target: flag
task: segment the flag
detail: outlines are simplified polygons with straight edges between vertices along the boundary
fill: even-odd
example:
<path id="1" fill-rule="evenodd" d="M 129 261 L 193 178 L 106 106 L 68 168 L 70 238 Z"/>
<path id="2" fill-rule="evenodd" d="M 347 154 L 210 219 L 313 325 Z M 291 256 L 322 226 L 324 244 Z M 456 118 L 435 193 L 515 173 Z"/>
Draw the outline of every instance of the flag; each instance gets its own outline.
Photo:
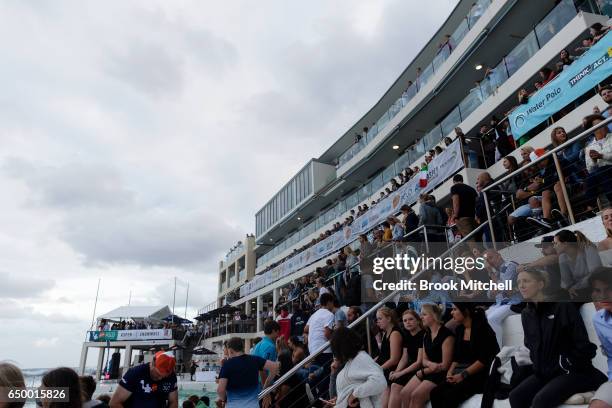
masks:
<path id="1" fill-rule="evenodd" d="M 427 181 L 428 165 L 426 164 L 424 164 L 421 168 L 419 179 L 419 184 L 421 188 L 423 188 L 427 186 Z"/>

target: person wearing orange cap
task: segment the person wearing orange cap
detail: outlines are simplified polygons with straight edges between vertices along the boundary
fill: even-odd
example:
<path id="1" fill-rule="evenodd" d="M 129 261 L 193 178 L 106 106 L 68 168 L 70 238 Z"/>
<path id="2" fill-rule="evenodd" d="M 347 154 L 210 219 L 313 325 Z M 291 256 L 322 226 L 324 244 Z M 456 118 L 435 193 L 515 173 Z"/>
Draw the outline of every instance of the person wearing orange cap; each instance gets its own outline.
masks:
<path id="1" fill-rule="evenodd" d="M 158 351 L 155 355 L 151 363 L 146 363 L 130 368 L 123 376 L 110 402 L 110 407 L 115 408 L 129 407 L 134 408 L 178 408 L 178 400 L 177 379 L 175 373 L 176 360 L 171 352 Z"/>

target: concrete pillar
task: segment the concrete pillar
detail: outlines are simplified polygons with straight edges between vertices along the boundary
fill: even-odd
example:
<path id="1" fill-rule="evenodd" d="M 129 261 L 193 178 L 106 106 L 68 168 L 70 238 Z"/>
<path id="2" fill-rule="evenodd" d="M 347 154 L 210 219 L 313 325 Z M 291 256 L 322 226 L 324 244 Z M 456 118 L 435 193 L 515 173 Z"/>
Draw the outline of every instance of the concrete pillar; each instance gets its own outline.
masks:
<path id="1" fill-rule="evenodd" d="M 256 311 L 257 321 L 257 325 L 256 329 L 258 333 L 259 332 L 263 330 L 262 324 L 263 322 L 260 316 L 261 313 L 263 309 L 263 299 L 261 295 L 257 297 L 257 307 Z"/>
<path id="2" fill-rule="evenodd" d="M 131 364 L 132 346 L 131 345 L 127 345 L 125 349 L 125 351 L 123 367 L 122 375 L 126 373 L 129 369 Z"/>
<path id="3" fill-rule="evenodd" d="M 98 382 L 101 378 L 102 374 L 102 369 L 104 361 L 105 348 L 103 347 L 99 347 L 99 353 L 98 360 L 96 368 L 96 378 Z"/>
<path id="4" fill-rule="evenodd" d="M 84 375 L 85 371 L 86 364 L 88 351 L 89 347 L 84 343 L 82 347 L 82 349 L 79 366 L 79 375 Z"/>
<path id="5" fill-rule="evenodd" d="M 245 302 L 245 314 L 248 316 L 246 317 L 250 317 L 251 311 L 252 309 L 251 304 L 252 306 L 251 300 L 249 300 Z"/>
<path id="6" fill-rule="evenodd" d="M 279 295 L 279 288 L 275 288 L 272 290 L 273 306 L 272 304 L 273 310 L 273 315 L 275 319 L 276 317 L 276 307 L 278 303 Z"/>

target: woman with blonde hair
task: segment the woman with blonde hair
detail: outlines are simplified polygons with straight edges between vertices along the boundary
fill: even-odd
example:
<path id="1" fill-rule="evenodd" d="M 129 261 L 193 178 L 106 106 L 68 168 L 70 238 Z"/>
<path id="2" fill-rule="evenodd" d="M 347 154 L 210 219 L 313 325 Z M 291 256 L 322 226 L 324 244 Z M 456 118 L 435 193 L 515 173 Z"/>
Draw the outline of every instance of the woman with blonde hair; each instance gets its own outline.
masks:
<path id="1" fill-rule="evenodd" d="M 391 408 L 401 408 L 402 403 L 400 394 L 402 389 L 414 375 L 420 367 L 419 355 L 422 361 L 423 339 L 424 335 L 423 324 L 420 316 L 416 311 L 409 309 L 404 312 L 402 316 L 402 320 L 404 328 L 403 335 L 403 352 L 401 360 L 395 370 L 390 373 L 389 378 L 391 382 L 389 401 L 388 406 Z"/>
<path id="2" fill-rule="evenodd" d="M 430 398 L 430 394 L 433 389 L 445 381 L 447 372 L 449 369 L 453 358 L 454 336 L 452 332 L 442 324 L 441 318 L 442 312 L 439 306 L 428 304 L 422 305 L 421 316 L 425 330 L 423 342 L 423 350 L 419 357 L 419 362 L 420 368 L 400 393 L 403 405 L 412 408 L 424 407 Z"/>
<path id="3" fill-rule="evenodd" d="M 598 243 L 597 247 L 599 251 L 603 266 L 612 266 L 612 207 L 606 207 L 601 213 L 601 217 L 602 223 L 606 233 L 606 238 Z"/>
<path id="4" fill-rule="evenodd" d="M 0 362 L 0 388 L 21 388 L 25 389 L 25 381 L 22 373 L 20 369 L 16 366 L 8 362 Z M 25 402 L 4 402 L 0 401 L 0 408 L 19 408 L 24 406 Z"/>
<path id="5" fill-rule="evenodd" d="M 383 306 L 376 311 L 376 323 L 382 334 L 382 338 L 379 355 L 376 360 L 383 370 L 386 379 L 389 386 L 389 376 L 390 372 L 395 370 L 402 356 L 402 335 L 398 327 L 395 311 L 385 306 Z M 387 387 L 384 392 L 382 402 L 383 407 L 386 407 L 389 395 L 389 388 Z"/>

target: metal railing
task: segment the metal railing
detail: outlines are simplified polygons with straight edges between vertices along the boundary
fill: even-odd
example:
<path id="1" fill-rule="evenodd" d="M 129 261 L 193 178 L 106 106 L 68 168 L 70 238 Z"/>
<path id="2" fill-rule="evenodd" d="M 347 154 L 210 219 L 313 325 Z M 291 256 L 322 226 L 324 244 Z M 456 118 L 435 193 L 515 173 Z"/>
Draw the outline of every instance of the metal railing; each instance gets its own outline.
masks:
<path id="1" fill-rule="evenodd" d="M 607 125 L 612 122 L 612 116 L 594 126 L 585 130 L 576 136 L 568 140 L 560 145 L 555 147 L 527 165 L 507 174 L 481 190 L 484 196 L 484 201 L 486 206 L 488 222 L 492 221 L 488 197 L 487 193 L 492 189 L 511 179 L 521 174 L 526 168 L 537 164 L 552 157 L 554 161 L 555 168 L 559 177 L 559 181 L 564 199 L 567 206 L 569 219 L 572 225 L 576 222 L 569 195 L 567 191 L 564 174 L 558 157 L 558 153 L 573 144 L 591 135 L 596 130 Z M 491 227 L 492 242 L 496 241 L 493 229 Z"/>
<path id="2" fill-rule="evenodd" d="M 261 391 L 257 398 L 260 400 L 279 387 L 302 367 L 311 362 L 320 354 L 325 350 L 330 347 L 330 341 L 327 341 L 326 343 L 299 362 L 271 385 L 267 388 Z M 363 322 L 373 313 L 403 291 L 401 290 L 397 290 L 392 292 L 380 300 L 349 325 L 348 328 L 352 328 L 357 326 L 362 322 Z M 439 256 L 442 257 L 452 253 L 453 249 L 463 243 L 466 242 L 479 233 L 481 229 L 488 225 L 488 221 L 485 221 L 455 244 Z M 414 274 L 408 281 L 414 280 L 428 269 L 421 269 L 419 272 Z"/>

